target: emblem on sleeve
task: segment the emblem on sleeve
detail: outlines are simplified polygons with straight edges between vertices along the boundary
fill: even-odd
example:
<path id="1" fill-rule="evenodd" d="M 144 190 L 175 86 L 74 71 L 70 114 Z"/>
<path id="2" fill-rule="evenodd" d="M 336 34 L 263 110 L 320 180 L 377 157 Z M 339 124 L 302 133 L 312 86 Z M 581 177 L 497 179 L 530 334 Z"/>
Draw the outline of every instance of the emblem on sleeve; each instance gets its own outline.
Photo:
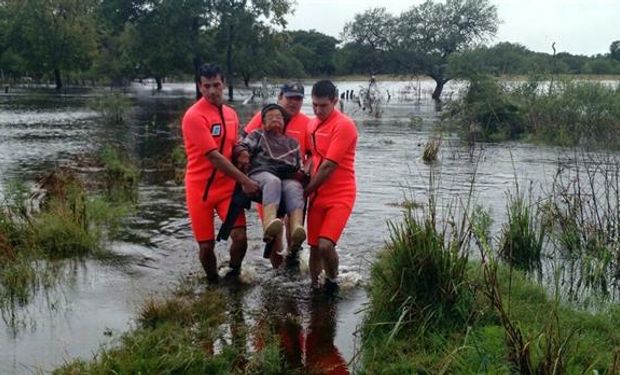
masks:
<path id="1" fill-rule="evenodd" d="M 222 132 L 221 125 L 222 124 L 213 124 L 211 130 L 211 132 L 212 136 L 216 137 L 221 135 L 221 130 Z"/>

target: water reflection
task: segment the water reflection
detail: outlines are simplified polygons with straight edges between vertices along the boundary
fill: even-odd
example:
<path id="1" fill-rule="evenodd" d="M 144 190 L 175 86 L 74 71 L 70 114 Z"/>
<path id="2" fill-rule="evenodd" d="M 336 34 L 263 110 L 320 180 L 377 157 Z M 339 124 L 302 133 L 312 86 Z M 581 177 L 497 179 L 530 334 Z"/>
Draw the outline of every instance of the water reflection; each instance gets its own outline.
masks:
<path id="1" fill-rule="evenodd" d="M 257 323 L 257 332 L 261 332 L 254 340 L 255 349 L 259 351 L 264 349 L 265 343 L 265 331 L 276 336 L 280 349 L 286 361 L 287 369 L 295 373 L 342 375 L 350 373 L 345 359 L 335 344 L 337 325 L 338 298 L 328 297 L 321 293 L 312 293 L 300 297 L 300 291 L 294 291 L 283 289 L 265 289 L 261 297 L 262 303 L 262 310 Z"/>

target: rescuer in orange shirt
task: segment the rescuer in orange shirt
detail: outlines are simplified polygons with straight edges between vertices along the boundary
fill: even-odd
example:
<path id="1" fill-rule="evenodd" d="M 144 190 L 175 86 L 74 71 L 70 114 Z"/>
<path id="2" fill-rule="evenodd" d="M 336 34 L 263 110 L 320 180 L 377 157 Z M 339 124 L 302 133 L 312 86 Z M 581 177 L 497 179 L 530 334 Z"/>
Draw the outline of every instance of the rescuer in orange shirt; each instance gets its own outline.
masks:
<path id="1" fill-rule="evenodd" d="M 278 97 L 278 104 L 284 108 L 290 116 L 285 125 L 285 135 L 286 135 L 298 141 L 304 164 L 307 156 L 307 138 L 308 126 L 310 119 L 301 110 L 304 97 L 304 87 L 302 83 L 297 81 L 284 83 Z M 283 260 L 281 255 L 283 246 L 282 236 L 281 235 L 273 242 L 273 248 L 270 254 L 270 260 L 274 268 L 279 267 Z M 258 112 L 247 124 L 243 132 L 248 134 L 262 127 L 261 112 Z M 288 221 L 285 221 L 287 238 L 289 259 L 295 261 L 299 248 L 295 248 L 291 246 L 292 242 L 290 236 L 291 231 Z M 238 165 L 242 170 L 245 165 L 249 164 L 249 159 L 243 159 L 238 161 Z M 262 210 L 260 204 L 258 208 L 262 219 Z"/>
<path id="2" fill-rule="evenodd" d="M 231 163 L 233 147 L 237 141 L 239 124 L 237 115 L 233 109 L 223 104 L 224 77 L 219 67 L 214 64 L 205 64 L 200 69 L 200 78 L 199 87 L 202 97 L 187 110 L 182 121 L 182 130 L 187 159 L 185 179 L 186 200 L 194 236 L 199 246 L 199 259 L 207 275 L 208 281 L 212 283 L 218 282 L 217 261 L 214 249 L 214 216 L 215 212 L 223 221 L 228 211 L 235 183 L 239 183 L 246 194 L 253 195 L 259 192 L 259 186 Z M 240 268 L 247 249 L 247 241 L 244 215 L 240 215 L 231 232 L 230 263 L 231 270 L 229 276 L 239 276 Z"/>
<path id="3" fill-rule="evenodd" d="M 354 167 L 355 156 L 358 134 L 356 126 L 352 120 L 335 108 L 338 101 L 336 87 L 329 79 L 316 82 L 312 89 L 312 104 L 316 118 L 312 119 L 308 129 L 309 139 L 308 144 L 311 155 L 311 179 L 304 192 L 309 198 L 307 225 L 308 229 L 308 242 L 310 246 L 310 257 L 309 266 L 312 284 L 314 288 L 318 287 L 318 278 L 323 268 L 326 273 L 325 289 L 329 291 L 337 288 L 336 280 L 339 261 L 335 247 L 345 227 L 353 208 L 356 196 L 356 181 Z"/>

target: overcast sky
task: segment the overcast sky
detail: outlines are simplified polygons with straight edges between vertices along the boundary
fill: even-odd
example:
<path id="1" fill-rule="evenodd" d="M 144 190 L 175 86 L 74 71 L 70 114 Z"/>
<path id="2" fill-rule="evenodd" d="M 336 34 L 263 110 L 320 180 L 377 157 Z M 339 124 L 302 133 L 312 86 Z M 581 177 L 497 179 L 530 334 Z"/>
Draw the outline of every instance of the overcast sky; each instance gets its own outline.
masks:
<path id="1" fill-rule="evenodd" d="M 620 0 L 491 0 L 497 7 L 499 17 L 501 21 L 497 36 L 492 42 L 507 41 L 521 43 L 531 50 L 552 53 L 551 44 L 555 40 L 557 50 L 578 54 L 590 55 L 608 52 L 611 41 L 620 40 Z M 351 21 L 356 13 L 360 13 L 369 8 L 383 6 L 395 16 L 412 6 L 424 2 L 420 0 L 297 0 L 295 15 L 287 17 L 289 21 L 288 30 L 306 29 L 313 29 L 338 38 L 346 22 Z"/>

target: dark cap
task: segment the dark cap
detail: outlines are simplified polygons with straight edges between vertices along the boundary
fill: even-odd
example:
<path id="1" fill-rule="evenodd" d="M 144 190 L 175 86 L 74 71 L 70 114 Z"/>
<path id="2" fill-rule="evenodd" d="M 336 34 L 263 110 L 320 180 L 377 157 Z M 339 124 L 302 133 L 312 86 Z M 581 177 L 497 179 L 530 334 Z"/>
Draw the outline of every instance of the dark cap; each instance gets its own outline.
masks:
<path id="1" fill-rule="evenodd" d="M 280 111 L 284 118 L 285 122 L 287 121 L 288 115 L 287 111 L 281 106 L 275 103 L 269 103 L 264 106 L 261 111 L 261 120 L 265 121 L 264 120 L 265 116 L 268 111 L 273 110 L 275 109 Z"/>
<path id="2" fill-rule="evenodd" d="M 286 97 L 304 97 L 304 85 L 297 81 L 292 81 L 284 84 L 281 88 L 281 94 L 282 94 Z"/>

